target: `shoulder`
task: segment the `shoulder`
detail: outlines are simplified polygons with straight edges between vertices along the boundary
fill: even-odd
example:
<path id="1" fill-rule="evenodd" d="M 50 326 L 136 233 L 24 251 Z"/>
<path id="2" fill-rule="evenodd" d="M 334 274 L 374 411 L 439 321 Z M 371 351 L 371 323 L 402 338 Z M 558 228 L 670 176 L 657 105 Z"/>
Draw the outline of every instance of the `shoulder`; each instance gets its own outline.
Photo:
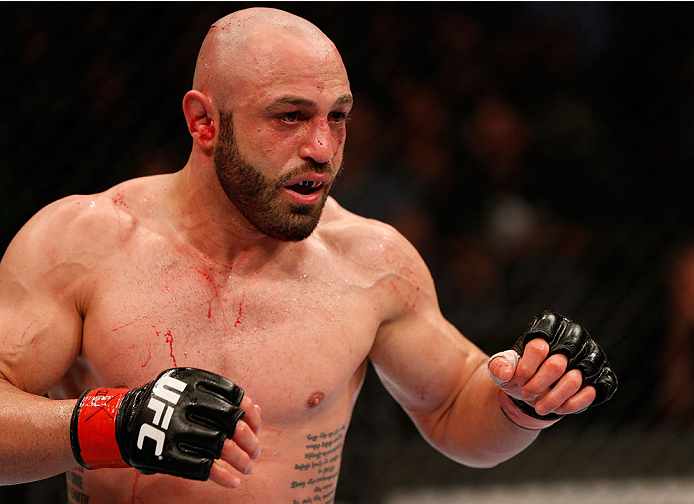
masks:
<path id="1" fill-rule="evenodd" d="M 107 193 L 89 195 L 72 195 L 56 201 L 39 210 L 20 230 L 11 243 L 8 252 L 12 252 L 14 248 L 22 248 L 27 247 L 38 253 L 45 252 L 63 252 L 67 249 L 75 249 L 90 250 L 89 244 L 93 241 L 102 245 L 111 241 L 114 227 L 112 224 L 123 217 L 120 212 L 111 201 Z"/>
<path id="2" fill-rule="evenodd" d="M 101 193 L 86 195 L 72 195 L 56 201 L 39 210 L 20 230 L 11 242 L 4 254 L 3 261 L 4 268 L 19 269 L 33 268 L 38 275 L 43 270 L 51 270 L 53 274 L 63 265 L 79 265 L 84 268 L 97 264 L 103 257 L 118 251 L 133 234 L 138 225 L 142 211 L 136 209 L 135 200 L 145 191 L 144 187 L 151 184 L 140 179 L 136 179 L 118 185 Z"/>
<path id="3" fill-rule="evenodd" d="M 342 258 L 356 266 L 369 270 L 385 284 L 401 292 L 413 289 L 434 292 L 434 284 L 427 266 L 417 250 L 399 231 L 390 225 L 377 220 L 365 218 L 349 212 L 332 199 L 329 199 L 324 212 L 324 217 L 318 229 L 318 235 L 327 248 L 331 249 Z"/>
<path id="4" fill-rule="evenodd" d="M 419 255 L 413 245 L 396 229 L 390 225 L 380 221 L 363 217 L 350 212 L 342 207 L 333 199 L 329 199 L 324 210 L 324 216 L 317 231 L 319 236 L 330 246 L 338 248 L 350 258 L 365 260 L 386 267 L 397 264 L 403 261 L 418 259 Z"/>
<path id="5" fill-rule="evenodd" d="M 148 195 L 152 201 L 158 184 L 156 176 L 129 180 L 110 188 L 103 192 L 89 195 L 72 195 L 53 202 L 36 213 L 21 229 L 13 242 L 28 242 L 53 248 L 64 246 L 90 250 L 92 242 L 95 247 L 117 246 L 131 234 L 142 218 L 147 216 Z"/>

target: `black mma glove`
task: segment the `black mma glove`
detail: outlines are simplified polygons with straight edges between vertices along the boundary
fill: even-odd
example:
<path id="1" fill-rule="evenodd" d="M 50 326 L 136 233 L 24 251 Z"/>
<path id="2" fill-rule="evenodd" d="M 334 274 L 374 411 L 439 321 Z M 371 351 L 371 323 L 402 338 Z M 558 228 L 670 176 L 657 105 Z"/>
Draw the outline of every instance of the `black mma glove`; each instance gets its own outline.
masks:
<path id="1" fill-rule="evenodd" d="M 191 368 L 174 368 L 163 372 L 153 381 L 138 389 L 122 389 L 104 388 L 88 390 L 79 399 L 72 415 L 70 432 L 73 452 L 77 461 L 87 469 L 123 467 L 134 467 L 143 474 L 162 473 L 197 480 L 207 480 L 214 460 L 220 457 L 224 441 L 233 437 L 237 422 L 245 415 L 240 405 L 244 391 L 226 378 L 203 370 Z"/>
<path id="2" fill-rule="evenodd" d="M 610 400 L 617 389 L 618 383 L 616 375 L 610 367 L 608 360 L 604 352 L 583 327 L 554 311 L 548 310 L 534 318 L 526 330 L 515 343 L 512 349 L 522 356 L 526 344 L 536 338 L 544 338 L 549 344 L 549 356 L 555 354 L 563 354 L 568 358 L 567 371 L 578 368 L 583 374 L 583 387 L 591 385 L 595 388 L 597 395 L 591 406 L 596 406 Z M 510 397 L 512 402 L 527 415 L 540 420 L 555 420 L 564 416 L 556 414 L 539 415 L 532 406 L 520 400 Z"/>

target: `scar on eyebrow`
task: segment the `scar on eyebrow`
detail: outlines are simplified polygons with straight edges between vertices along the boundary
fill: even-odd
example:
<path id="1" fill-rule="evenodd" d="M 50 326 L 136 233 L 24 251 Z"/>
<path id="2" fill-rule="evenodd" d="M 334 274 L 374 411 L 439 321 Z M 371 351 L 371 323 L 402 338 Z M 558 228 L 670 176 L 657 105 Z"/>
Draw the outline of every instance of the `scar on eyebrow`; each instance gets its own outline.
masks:
<path id="1" fill-rule="evenodd" d="M 323 400 L 325 396 L 324 392 L 318 391 L 314 391 L 309 397 L 306 402 L 307 407 L 309 408 L 313 408 L 319 405 Z"/>

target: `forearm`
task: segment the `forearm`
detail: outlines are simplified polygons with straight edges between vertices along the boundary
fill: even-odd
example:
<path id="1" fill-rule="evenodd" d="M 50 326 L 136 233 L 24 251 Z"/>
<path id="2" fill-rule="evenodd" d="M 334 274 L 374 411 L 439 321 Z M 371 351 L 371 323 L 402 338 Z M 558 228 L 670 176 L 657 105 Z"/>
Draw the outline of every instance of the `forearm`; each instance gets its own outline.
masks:
<path id="1" fill-rule="evenodd" d="M 70 441 L 70 420 L 75 400 L 57 401 L 23 392 L 0 378 L 0 456 L 0 485 L 16 484 L 39 480 L 59 474 L 78 465 L 73 456 Z"/>
<path id="2" fill-rule="evenodd" d="M 427 440 L 436 448 L 451 459 L 470 467 L 492 467 L 511 458 L 522 451 L 537 438 L 539 431 L 526 430 L 515 425 L 501 412 L 497 396 L 498 389 L 487 373 L 486 366 L 480 366 L 470 378 L 454 400 L 443 413 L 438 415 L 432 423 L 422 429 Z"/>

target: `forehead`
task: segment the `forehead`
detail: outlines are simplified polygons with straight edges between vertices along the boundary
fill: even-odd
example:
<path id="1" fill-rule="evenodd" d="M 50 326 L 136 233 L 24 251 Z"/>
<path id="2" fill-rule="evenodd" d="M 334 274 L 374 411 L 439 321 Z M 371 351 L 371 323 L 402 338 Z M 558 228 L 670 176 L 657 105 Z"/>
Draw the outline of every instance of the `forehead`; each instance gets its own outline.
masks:
<path id="1" fill-rule="evenodd" d="M 342 59 L 333 44 L 326 40 L 315 40 L 297 37 L 293 34 L 280 32 L 266 37 L 259 35 L 251 38 L 242 62 L 240 84 L 237 88 L 238 105 L 249 100 L 254 102 L 275 100 L 279 96 L 301 96 L 316 101 L 319 97 L 331 102 L 342 96 L 350 93 L 349 81 Z"/>

